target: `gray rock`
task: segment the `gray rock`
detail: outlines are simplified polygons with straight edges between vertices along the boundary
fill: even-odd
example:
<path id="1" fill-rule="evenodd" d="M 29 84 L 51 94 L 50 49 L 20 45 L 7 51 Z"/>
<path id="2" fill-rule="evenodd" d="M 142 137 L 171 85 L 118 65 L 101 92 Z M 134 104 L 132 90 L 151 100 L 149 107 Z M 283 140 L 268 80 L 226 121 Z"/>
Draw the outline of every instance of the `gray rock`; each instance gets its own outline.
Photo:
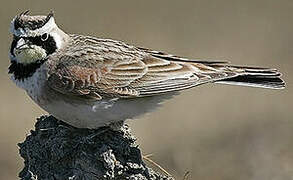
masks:
<path id="1" fill-rule="evenodd" d="M 67 180 L 101 180 L 108 179 L 119 180 L 124 179 L 135 180 L 172 179 L 171 177 L 167 177 L 156 172 L 151 169 L 143 162 L 140 150 L 135 143 L 136 139 L 131 135 L 129 127 L 124 124 L 119 131 L 115 131 L 108 127 L 104 127 L 97 129 L 78 129 L 56 119 L 52 116 L 44 116 L 39 118 L 35 126 L 35 130 L 31 130 L 31 134 L 27 136 L 24 142 L 19 144 L 20 149 L 19 152 L 24 161 L 25 166 L 19 174 L 19 178 L 26 180 L 30 179 Z"/>

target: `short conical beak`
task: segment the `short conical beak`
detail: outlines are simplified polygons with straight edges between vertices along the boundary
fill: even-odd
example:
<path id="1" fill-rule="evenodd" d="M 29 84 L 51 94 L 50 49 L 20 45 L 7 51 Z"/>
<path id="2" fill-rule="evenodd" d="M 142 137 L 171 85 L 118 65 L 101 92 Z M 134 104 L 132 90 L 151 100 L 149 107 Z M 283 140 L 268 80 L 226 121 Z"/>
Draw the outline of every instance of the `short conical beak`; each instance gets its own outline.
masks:
<path id="1" fill-rule="evenodd" d="M 28 45 L 24 38 L 22 38 L 18 40 L 16 47 L 17 50 L 28 48 L 30 47 Z"/>

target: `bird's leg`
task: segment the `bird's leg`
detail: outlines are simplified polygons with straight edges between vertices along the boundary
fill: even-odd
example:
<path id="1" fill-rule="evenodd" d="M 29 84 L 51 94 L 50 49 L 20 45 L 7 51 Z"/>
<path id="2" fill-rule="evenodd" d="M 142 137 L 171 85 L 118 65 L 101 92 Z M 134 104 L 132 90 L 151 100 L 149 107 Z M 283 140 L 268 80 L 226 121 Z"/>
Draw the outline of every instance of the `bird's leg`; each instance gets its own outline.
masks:
<path id="1" fill-rule="evenodd" d="M 109 124 L 108 125 L 111 130 L 116 131 L 120 131 L 124 124 L 124 121 L 122 120 L 114 122 L 113 122 Z"/>
<path id="2" fill-rule="evenodd" d="M 86 138 L 91 139 L 99 135 L 111 130 L 114 131 L 121 131 L 122 126 L 123 128 L 124 122 L 125 121 L 120 120 L 122 121 L 118 121 L 110 123 L 106 126 L 101 128 L 99 131 L 95 132 L 88 137 Z"/>

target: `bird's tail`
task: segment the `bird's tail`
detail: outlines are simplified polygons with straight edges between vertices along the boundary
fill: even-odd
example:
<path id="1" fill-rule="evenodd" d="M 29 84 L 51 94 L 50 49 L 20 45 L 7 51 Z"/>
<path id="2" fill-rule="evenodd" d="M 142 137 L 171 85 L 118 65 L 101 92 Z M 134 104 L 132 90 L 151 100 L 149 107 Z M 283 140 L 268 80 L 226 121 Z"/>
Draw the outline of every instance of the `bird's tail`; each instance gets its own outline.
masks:
<path id="1" fill-rule="evenodd" d="M 281 89 L 285 88 L 285 82 L 280 78 L 281 74 L 278 70 L 274 69 L 265 68 L 253 67 L 247 67 L 231 65 L 227 65 L 229 69 L 233 69 L 240 72 L 238 76 L 214 82 L 217 83 L 226 84 L 237 85 L 246 86 L 257 87 L 273 89 Z"/>

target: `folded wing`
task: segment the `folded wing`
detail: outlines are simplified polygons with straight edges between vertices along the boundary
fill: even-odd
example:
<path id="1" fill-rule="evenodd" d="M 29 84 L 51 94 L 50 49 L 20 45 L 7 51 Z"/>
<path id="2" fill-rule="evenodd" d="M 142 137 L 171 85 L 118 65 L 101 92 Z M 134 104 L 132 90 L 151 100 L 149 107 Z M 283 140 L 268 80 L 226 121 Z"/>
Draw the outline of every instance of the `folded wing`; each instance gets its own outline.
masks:
<path id="1" fill-rule="evenodd" d="M 133 58 L 115 59 L 116 55 L 111 58 L 111 54 L 107 54 L 107 59 L 91 59 L 91 63 L 83 63 L 83 61 L 89 61 L 88 56 L 75 57 L 75 59 L 71 56 L 62 56 L 53 74 L 52 72 L 47 82 L 51 88 L 61 93 L 83 97 L 85 98 L 98 100 L 104 97 L 121 97 L 128 98 L 135 97 L 152 96 L 168 92 L 184 90 L 202 84 L 211 82 L 240 85 L 280 89 L 284 87 L 284 81 L 280 78 L 281 74 L 276 69 L 237 66 L 231 65 L 225 61 L 190 60 L 156 51 L 141 48 L 136 50 L 141 52 L 139 57 L 131 56 Z M 141 57 L 142 52 L 146 55 Z"/>

